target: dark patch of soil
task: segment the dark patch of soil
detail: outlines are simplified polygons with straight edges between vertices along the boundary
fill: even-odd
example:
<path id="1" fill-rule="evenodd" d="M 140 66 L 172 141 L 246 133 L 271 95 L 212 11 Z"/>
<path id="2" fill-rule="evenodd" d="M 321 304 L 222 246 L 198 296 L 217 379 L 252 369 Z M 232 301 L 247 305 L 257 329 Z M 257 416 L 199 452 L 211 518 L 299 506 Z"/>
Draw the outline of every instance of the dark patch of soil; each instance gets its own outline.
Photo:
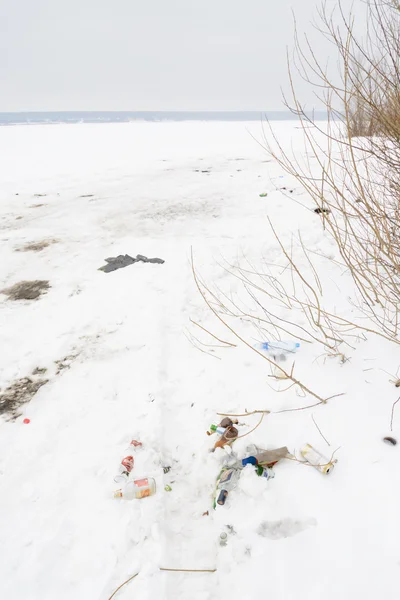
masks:
<path id="1" fill-rule="evenodd" d="M 47 372 L 47 368 L 43 367 L 44 368 L 37 367 L 33 370 L 32 375 L 41 375 L 46 373 Z"/>
<path id="2" fill-rule="evenodd" d="M 40 388 L 49 381 L 45 379 L 40 379 L 34 380 L 28 377 L 16 381 L 3 391 L 0 394 L 0 414 L 6 414 L 14 421 L 20 414 L 18 410 L 20 406 L 30 401 Z"/>
<path id="3" fill-rule="evenodd" d="M 11 287 L 6 289 L 1 290 L 1 293 L 7 295 L 9 299 L 14 300 L 33 300 L 39 298 L 42 294 L 46 293 L 50 287 L 49 281 L 45 280 L 34 280 L 32 281 L 24 281 L 17 283 Z"/>
<path id="4" fill-rule="evenodd" d="M 44 240 L 37 242 L 32 242 L 25 245 L 16 249 L 16 251 L 21 252 L 26 252 L 30 251 L 37 252 L 41 251 L 51 245 L 58 242 L 56 241 L 58 240 L 49 239 L 48 240 Z"/>
<path id="5" fill-rule="evenodd" d="M 72 362 L 77 358 L 78 354 L 72 354 L 67 356 L 62 359 L 55 361 L 56 366 L 57 364 L 57 368 L 56 375 L 60 374 L 63 370 L 70 369 L 71 367 Z"/>

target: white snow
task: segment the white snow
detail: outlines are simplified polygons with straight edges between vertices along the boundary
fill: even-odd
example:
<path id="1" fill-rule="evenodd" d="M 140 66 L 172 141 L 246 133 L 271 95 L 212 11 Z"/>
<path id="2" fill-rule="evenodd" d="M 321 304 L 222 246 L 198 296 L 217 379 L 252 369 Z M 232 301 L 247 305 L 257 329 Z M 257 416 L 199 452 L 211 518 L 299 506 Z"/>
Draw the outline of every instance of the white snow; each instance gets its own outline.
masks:
<path id="1" fill-rule="evenodd" d="M 292 453 L 308 442 L 329 457 L 336 448 L 338 462 L 330 476 L 288 460 L 276 465 L 274 480 L 259 479 L 249 465 L 242 473 L 238 488 L 230 493 L 225 506 L 212 510 L 212 496 L 223 453 L 209 453 L 215 439 L 204 435 L 210 424 L 218 422 L 216 412 L 240 413 L 258 409 L 276 410 L 313 404 L 316 399 L 298 397 L 294 388 L 285 393 L 286 382 L 273 384 L 266 363 L 246 347 L 213 350 L 220 360 L 196 349 L 186 337 L 188 331 L 210 344 L 208 336 L 189 321 L 193 319 L 233 344 L 238 341 L 213 318 L 197 291 L 191 271 L 190 250 L 203 280 L 228 292 L 240 291 L 239 283 L 218 265 L 223 258 L 232 262 L 244 255 L 257 265 L 280 261 L 279 249 L 267 222 L 268 215 L 286 243 L 299 228 L 306 246 L 337 258 L 337 250 L 323 231 L 319 217 L 284 195 L 280 186 L 295 187 L 294 198 L 312 207 L 305 193 L 265 153 L 248 132 L 261 139 L 260 123 L 136 123 L 132 124 L 0 127 L 0 249 L 0 289 L 23 280 L 48 279 L 52 288 L 37 301 L 12 301 L 0 294 L 1 341 L 0 388 L 45 366 L 49 382 L 23 407 L 17 421 L 2 420 L 0 427 L 0 539 L 1 543 L 0 598 L 10 600 L 107 600 L 122 581 L 139 571 L 139 575 L 116 594 L 116 600 L 131 598 L 181 600 L 245 599 L 302 600 L 397 599 L 400 570 L 399 521 L 399 448 L 383 444 L 397 392 L 387 373 L 395 374 L 399 364 L 397 348 L 373 335 L 355 344 L 343 366 L 338 359 L 323 360 L 318 344 L 302 345 L 296 356 L 297 376 L 323 397 L 346 393 L 311 410 L 268 415 L 255 433 L 235 442 L 234 450 L 243 457 L 247 443 L 269 448 L 287 445 Z M 114 477 L 131 439 L 140 439 L 145 447 L 137 454 L 133 475 L 156 477 L 157 495 L 138 501 L 114 500 Z M 329 306 L 352 312 L 346 299 L 354 293 L 349 275 L 317 258 Z M 127 253 L 164 258 L 164 265 L 138 263 L 108 274 L 98 271 L 105 258 Z M 274 124 L 279 139 L 301 155 L 304 151 L 300 132 L 292 122 Z M 16 248 L 46 239 L 57 241 L 40 252 L 16 252 Z M 218 569 L 215 573 L 160 572 L 159 568 Z M 242 418 L 244 434 L 257 424 L 257 415 Z M 218 546 L 219 534 L 232 525 L 226 548 Z M 392 436 L 400 436 L 400 415 L 395 412 Z M 56 375 L 56 363 L 71 356 L 69 366 Z M 331 446 L 326 445 L 311 419 L 312 414 Z M 164 476 L 164 464 L 173 468 Z"/>

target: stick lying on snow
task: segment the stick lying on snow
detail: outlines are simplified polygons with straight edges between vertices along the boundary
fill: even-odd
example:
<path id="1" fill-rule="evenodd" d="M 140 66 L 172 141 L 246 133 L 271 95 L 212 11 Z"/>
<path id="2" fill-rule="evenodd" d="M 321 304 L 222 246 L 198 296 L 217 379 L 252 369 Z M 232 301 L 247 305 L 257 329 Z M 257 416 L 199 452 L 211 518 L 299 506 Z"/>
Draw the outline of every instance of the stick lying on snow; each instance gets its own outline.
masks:
<path id="1" fill-rule="evenodd" d="M 159 570 L 161 571 L 176 572 L 182 572 L 203 573 L 212 573 L 216 572 L 216 569 L 182 569 L 162 568 L 160 566 Z M 109 598 L 108 600 L 112 600 L 112 599 L 120 589 L 136 577 L 139 573 L 136 573 L 120 585 L 113 593 Z"/>

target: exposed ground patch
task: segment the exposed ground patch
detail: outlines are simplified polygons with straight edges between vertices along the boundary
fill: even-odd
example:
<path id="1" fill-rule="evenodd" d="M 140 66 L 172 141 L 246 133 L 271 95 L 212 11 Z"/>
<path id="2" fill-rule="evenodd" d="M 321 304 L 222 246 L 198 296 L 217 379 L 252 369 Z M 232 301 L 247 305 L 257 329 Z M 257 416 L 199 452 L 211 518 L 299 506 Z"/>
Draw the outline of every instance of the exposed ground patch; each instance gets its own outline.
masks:
<path id="1" fill-rule="evenodd" d="M 32 281 L 24 281 L 14 284 L 12 287 L 1 290 L 1 293 L 7 295 L 10 300 L 33 300 L 39 298 L 43 294 L 47 292 L 50 287 L 49 281 L 45 280 L 34 280 Z"/>
<path id="2" fill-rule="evenodd" d="M 53 239 L 46 239 L 48 240 L 44 240 L 35 242 L 30 242 L 26 244 L 23 246 L 16 248 L 16 251 L 21 252 L 39 252 L 53 244 L 57 243 L 57 240 Z"/>
<path id="3" fill-rule="evenodd" d="M 36 380 L 26 377 L 16 381 L 0 393 L 0 415 L 7 415 L 12 420 L 16 419 L 20 415 L 19 410 L 20 406 L 30 401 L 40 388 L 49 381 L 46 379 L 36 379 Z"/>
<path id="4" fill-rule="evenodd" d="M 67 356 L 62 359 L 55 361 L 55 363 L 57 367 L 56 375 L 60 374 L 63 370 L 70 369 L 73 361 L 77 358 L 78 354 L 72 354 Z"/>

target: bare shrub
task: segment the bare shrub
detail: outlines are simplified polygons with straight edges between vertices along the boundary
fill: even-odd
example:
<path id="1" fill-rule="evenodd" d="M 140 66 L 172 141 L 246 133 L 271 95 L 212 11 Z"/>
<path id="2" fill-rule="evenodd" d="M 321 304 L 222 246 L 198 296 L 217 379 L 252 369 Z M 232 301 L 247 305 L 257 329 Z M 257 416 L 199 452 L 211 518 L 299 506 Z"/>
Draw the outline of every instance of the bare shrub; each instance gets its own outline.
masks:
<path id="1" fill-rule="evenodd" d="M 350 303 L 356 315 L 350 320 L 324 306 L 322 286 L 319 275 L 311 260 L 312 250 L 304 246 L 299 233 L 299 250 L 306 259 L 299 262 L 295 256 L 293 246 L 287 248 L 270 224 L 281 251 L 282 261 L 278 269 L 259 269 L 250 264 L 235 266 L 227 264 L 226 271 L 241 282 L 241 300 L 203 282 L 193 268 L 194 278 L 201 295 L 215 317 L 240 341 L 274 366 L 274 362 L 257 351 L 243 332 L 248 325 L 259 332 L 261 339 L 280 339 L 283 335 L 322 345 L 328 356 L 338 356 L 342 364 L 346 362 L 345 350 L 368 334 L 377 335 L 399 345 L 400 285 L 400 13 L 398 3 L 373 0 L 368 5 L 368 28 L 364 37 L 360 40 L 355 33 L 353 15 L 346 16 L 339 3 L 337 13 L 329 14 L 324 6 L 320 12 L 321 31 L 333 44 L 339 59 L 342 80 L 338 83 L 328 75 L 308 39 L 301 44 L 296 30 L 294 60 L 288 60 L 292 97 L 286 104 L 298 116 L 304 137 L 305 152 L 295 155 L 283 146 L 270 125 L 264 136 L 265 148 L 287 173 L 298 181 L 314 203 L 314 211 L 320 215 L 321 226 L 334 241 L 341 259 L 334 262 L 352 279 L 354 290 Z M 325 106 L 328 118 L 325 124 L 316 121 L 302 105 L 295 90 L 293 68 L 314 88 L 316 95 Z M 284 373 L 300 393 L 313 395 L 321 404 L 328 400 L 307 386 L 294 374 L 294 366 Z"/>
<path id="2" fill-rule="evenodd" d="M 301 106 L 291 76 L 292 88 L 292 102 L 287 104 L 299 117 L 308 154 L 314 158 L 320 172 L 319 176 L 311 169 L 309 160 L 304 162 L 290 155 L 282 146 L 270 127 L 270 136 L 265 135 L 265 145 L 268 151 L 289 174 L 295 177 L 323 213 L 323 227 L 335 241 L 344 266 L 351 273 L 356 289 L 355 305 L 387 337 L 398 343 L 400 299 L 400 94 L 400 11 L 392 2 L 384 3 L 375 1 L 368 4 L 368 16 L 369 28 L 365 39 L 361 42 L 354 33 L 352 16 L 346 17 L 340 7 L 337 21 L 323 9 L 321 13 L 322 31 L 334 44 L 341 62 L 342 82 L 337 84 L 329 78 L 309 45 L 309 56 L 304 52 L 296 35 L 296 61 L 301 64 L 303 76 L 313 85 L 324 89 L 325 94 L 319 98 L 325 105 L 329 117 L 326 127 L 312 119 Z"/>

